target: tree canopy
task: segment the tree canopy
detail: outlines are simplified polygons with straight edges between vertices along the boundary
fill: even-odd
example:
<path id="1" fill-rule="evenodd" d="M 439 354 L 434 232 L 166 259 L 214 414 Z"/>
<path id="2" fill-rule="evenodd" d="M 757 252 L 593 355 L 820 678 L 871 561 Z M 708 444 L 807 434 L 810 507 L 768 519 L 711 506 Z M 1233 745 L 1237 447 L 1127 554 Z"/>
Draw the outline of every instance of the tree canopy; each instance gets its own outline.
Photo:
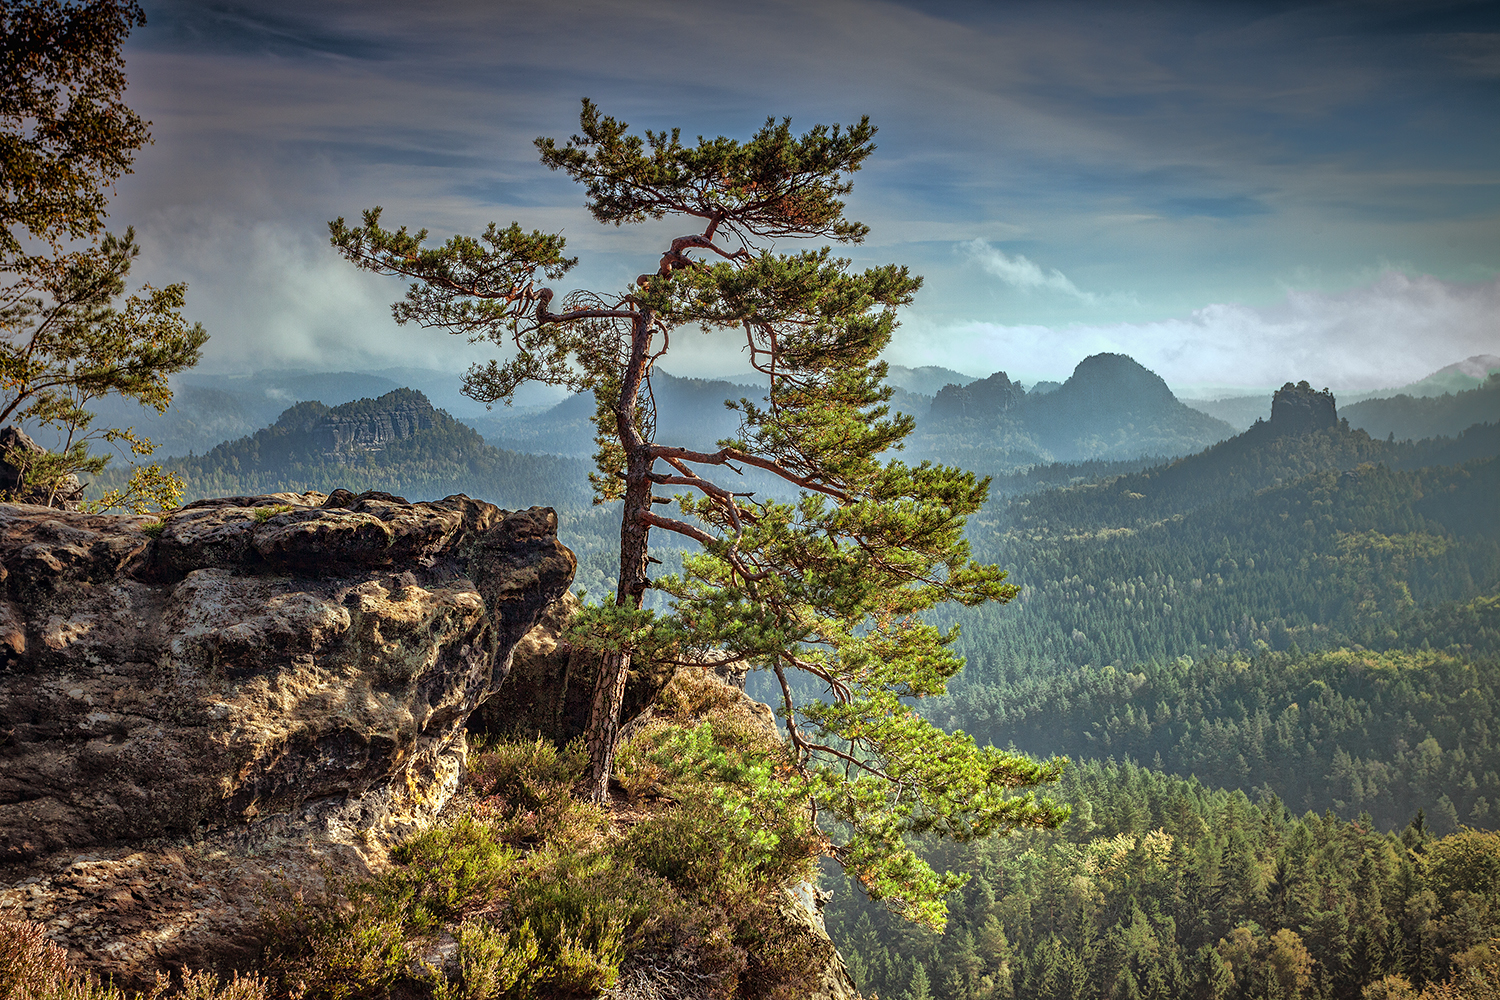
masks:
<path id="1" fill-rule="evenodd" d="M 621 501 L 620 569 L 616 594 L 584 615 L 573 638 L 603 655 L 587 736 L 592 765 L 581 790 L 597 800 L 607 793 L 624 683 L 632 657 L 738 660 L 775 673 L 792 755 L 779 780 L 800 788 L 829 833 L 828 848 L 867 888 L 916 920 L 941 923 L 942 897 L 962 879 L 937 875 L 906 846 L 905 837 L 926 832 L 965 840 L 1012 826 L 1052 826 L 1067 814 L 1034 788 L 1058 776 L 1060 763 L 1038 763 L 936 728 L 912 711 L 908 700 L 940 693 L 963 663 L 949 648 L 957 633 L 934 628 L 922 614 L 939 603 L 1005 602 L 1017 592 L 998 567 L 974 562 L 962 534 L 964 519 L 984 503 L 989 482 L 961 470 L 891 458 L 913 426 L 911 417 L 890 412 L 881 353 L 921 280 L 896 264 L 856 271 L 827 247 L 779 253 L 775 241 L 800 237 L 858 243 L 869 229 L 842 214 L 851 176 L 874 150 L 874 125 L 817 126 L 800 136 L 773 118 L 746 142 L 721 137 L 684 144 L 679 131 L 637 133 L 584 100 L 578 133 L 565 142 L 537 139 L 542 162 L 583 184 L 590 213 L 603 224 L 686 217 L 695 229 L 662 247 L 654 268 L 617 293 L 574 291 L 559 299 L 550 286 L 575 265 L 559 235 L 497 226 L 429 248 L 426 232 L 383 228 L 379 207 L 365 212 L 360 226 L 330 223 L 332 243 L 351 263 L 374 272 L 413 279 L 394 317 L 511 348 L 512 356 L 470 370 L 464 392 L 486 402 L 503 400 L 528 379 L 595 394 L 597 407 L 596 502 Z M 739 415 L 739 433 L 708 452 L 658 441 L 650 375 L 684 327 L 736 331 L 767 388 L 762 399 L 725 401 Z M 653 529 L 699 544 L 680 575 L 648 577 Z M 653 586 L 670 597 L 671 612 L 662 616 L 642 607 L 642 596 Z M 822 689 L 822 697 L 805 697 L 798 671 Z"/>
<path id="2" fill-rule="evenodd" d="M 0 12 L 5 41 L 0 61 L 0 225 L 4 225 L 0 245 L 6 255 L 21 251 L 21 235 L 52 241 L 98 234 L 107 208 L 106 188 L 129 169 L 136 150 L 149 141 L 148 124 L 122 102 L 125 79 L 121 47 L 131 28 L 145 23 L 144 12 L 134 0 L 99 0 L 77 4 L 64 0 L 12 0 Z"/>
<path id="3" fill-rule="evenodd" d="M 0 321 L 0 418 L 54 429 L 62 444 L 53 454 L 17 453 L 0 456 L 22 471 L 14 496 L 53 504 L 79 473 L 99 473 L 109 456 L 90 454 L 91 444 L 127 444 L 134 455 L 150 454 L 153 446 L 127 428 L 94 428 L 89 402 L 114 392 L 163 411 L 172 398 L 167 376 L 196 363 L 207 333 L 181 316 L 187 286 L 176 282 L 159 289 L 148 285 L 116 306 L 138 250 L 132 229 L 121 236 L 102 234 L 109 186 L 128 169 L 136 150 L 149 141 L 148 124 L 122 102 L 125 79 L 120 48 L 131 27 L 145 23 L 139 4 L 117 0 L 79 4 L 58 0 L 24 0 L 6 5 L 0 19 L 6 43 L 0 50 Z M 141 469 L 128 488 L 106 497 L 110 506 L 172 505 L 180 495 L 181 483 L 153 466 Z"/>

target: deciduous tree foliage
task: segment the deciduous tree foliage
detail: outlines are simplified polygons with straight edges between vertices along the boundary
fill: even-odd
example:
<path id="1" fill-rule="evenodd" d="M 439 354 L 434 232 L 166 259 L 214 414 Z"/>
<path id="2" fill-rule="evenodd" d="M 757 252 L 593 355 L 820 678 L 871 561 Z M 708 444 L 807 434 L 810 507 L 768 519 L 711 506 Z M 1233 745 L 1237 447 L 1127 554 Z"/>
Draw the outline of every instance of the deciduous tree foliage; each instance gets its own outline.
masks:
<path id="1" fill-rule="evenodd" d="M 102 235 L 108 187 L 128 169 L 136 150 L 149 140 L 146 123 L 122 102 L 125 79 L 120 48 L 131 27 L 145 23 L 140 5 L 122 0 L 71 3 L 64 0 L 17 0 L 0 12 L 5 44 L 0 49 L 0 295 L 0 423 L 10 419 L 56 429 L 63 443 L 58 452 L 26 460 L 21 496 L 51 503 L 71 474 L 100 472 L 109 456 L 89 454 L 91 442 L 126 443 L 135 455 L 150 454 L 152 445 L 127 429 L 93 428 L 89 401 L 116 392 L 163 411 L 172 398 L 167 376 L 195 364 L 208 334 L 181 316 L 187 286 L 145 287 L 116 306 L 138 250 L 131 229 L 122 236 Z M 175 505 L 182 484 L 153 465 L 108 499 L 121 506 Z"/>
<path id="2" fill-rule="evenodd" d="M 131 28 L 145 23 L 144 13 L 134 0 L 97 0 L 83 4 L 58 0 L 8 0 L 0 14 L 6 41 L 0 59 L 0 141 L 0 248 L 7 256 L 21 252 L 20 232 L 45 240 L 88 237 L 99 233 L 107 204 L 106 189 L 128 169 L 136 151 L 149 140 L 148 124 L 121 101 L 126 79 L 120 49 Z"/>
<path id="3" fill-rule="evenodd" d="M 585 100 L 578 134 L 565 142 L 537 139 L 542 161 L 585 185 L 587 207 L 602 224 L 685 218 L 694 230 L 667 243 L 653 270 L 615 294 L 574 291 L 559 299 L 550 286 L 574 265 L 560 236 L 497 226 L 429 248 L 426 233 L 384 229 L 379 208 L 364 213 L 362 226 L 330 223 L 333 246 L 362 269 L 414 279 L 395 318 L 513 347 L 513 357 L 470 370 L 464 391 L 482 401 L 502 400 L 528 379 L 593 393 L 597 402 L 596 501 L 623 501 L 617 594 L 587 615 L 577 638 L 605 654 L 587 735 L 592 764 L 583 790 L 597 800 L 606 795 L 626 673 L 634 656 L 729 656 L 775 672 L 796 767 L 779 779 L 800 785 L 832 834 L 829 849 L 866 887 L 915 919 L 940 923 L 943 896 L 962 879 L 937 875 L 903 844 L 907 834 L 929 832 L 965 840 L 1011 826 L 1051 826 L 1067 815 L 1032 787 L 1056 778 L 1061 767 L 978 746 L 962 733 L 945 733 L 911 712 L 906 699 L 938 694 L 963 663 L 948 647 L 956 635 L 924 622 L 923 612 L 942 602 L 1006 602 L 1017 592 L 997 567 L 975 563 L 962 536 L 963 520 L 984 502 L 988 482 L 960 470 L 887 458 L 912 429 L 911 417 L 889 413 L 880 352 L 921 281 L 897 264 L 857 271 L 825 247 L 783 254 L 774 242 L 795 237 L 858 243 L 868 228 L 842 214 L 851 176 L 874 150 L 868 118 L 849 128 L 819 126 L 795 136 L 788 121 L 770 121 L 746 143 L 722 137 L 685 144 L 677 131 L 635 133 Z M 738 331 L 753 366 L 768 380 L 765 398 L 728 403 L 740 416 L 739 434 L 708 452 L 657 440 L 650 374 L 684 328 Z M 652 581 L 647 574 L 653 529 L 699 543 L 683 574 Z M 779 499 L 750 493 L 736 477 L 748 468 L 784 486 Z M 799 700 L 789 673 L 811 674 L 826 691 L 826 699 Z M 650 586 L 670 594 L 673 612 L 659 617 L 640 606 Z"/>

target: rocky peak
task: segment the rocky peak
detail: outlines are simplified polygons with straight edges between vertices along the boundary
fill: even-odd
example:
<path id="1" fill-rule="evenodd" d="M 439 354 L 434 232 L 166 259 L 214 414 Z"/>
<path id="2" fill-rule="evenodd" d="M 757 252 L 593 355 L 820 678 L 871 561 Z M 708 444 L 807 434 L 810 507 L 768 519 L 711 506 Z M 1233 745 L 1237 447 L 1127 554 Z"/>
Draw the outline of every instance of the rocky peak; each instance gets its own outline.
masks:
<path id="1" fill-rule="evenodd" d="M 1017 406 L 1026 396 L 1025 390 L 1017 383 L 1012 382 L 1005 371 L 998 371 L 986 378 L 962 386 L 950 383 L 940 390 L 931 404 L 931 413 L 934 418 L 946 420 L 964 417 L 973 418 L 996 416 Z"/>
<path id="2" fill-rule="evenodd" d="M 1094 410 L 1104 412 L 1133 412 L 1170 406 L 1178 402 L 1165 381 L 1127 355 L 1108 353 L 1100 353 L 1086 358 L 1077 365 L 1073 373 L 1060 389 L 1047 397 L 1058 400 L 1071 399 Z"/>
<path id="3" fill-rule="evenodd" d="M 1288 382 L 1273 395 L 1270 425 L 1276 434 L 1301 435 L 1336 426 L 1338 422 L 1334 395 L 1327 387 L 1320 391 L 1315 390 L 1304 380 L 1295 384 Z"/>
<path id="4" fill-rule="evenodd" d="M 432 428 L 437 421 L 437 412 L 425 395 L 416 389 L 400 388 L 374 399 L 362 399 L 330 408 L 319 402 L 299 403 L 282 414 L 275 426 L 306 437 L 304 450 L 329 457 L 381 450 L 391 441 L 410 438 L 420 431 Z"/>

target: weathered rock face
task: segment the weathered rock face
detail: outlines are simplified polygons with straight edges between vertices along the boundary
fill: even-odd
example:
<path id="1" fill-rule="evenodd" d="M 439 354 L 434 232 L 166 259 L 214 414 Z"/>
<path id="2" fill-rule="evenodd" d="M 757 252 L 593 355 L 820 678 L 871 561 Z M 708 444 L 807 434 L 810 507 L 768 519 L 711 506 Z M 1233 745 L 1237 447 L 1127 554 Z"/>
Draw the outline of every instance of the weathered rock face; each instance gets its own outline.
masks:
<path id="1" fill-rule="evenodd" d="M 1014 408 L 1025 398 L 1026 392 L 1019 384 L 1011 382 L 1005 372 L 1001 371 L 965 386 L 950 384 L 941 389 L 932 402 L 930 412 L 934 419 L 946 420 L 966 417 L 980 419 L 993 418 Z"/>
<path id="2" fill-rule="evenodd" d="M 1289 435 L 1305 434 L 1336 426 L 1338 422 L 1334 395 L 1328 390 L 1315 391 L 1306 380 L 1296 384 L 1289 382 L 1273 394 L 1270 424 L 1275 433 Z"/>
<path id="3" fill-rule="evenodd" d="M 298 404 L 283 413 L 275 426 L 299 434 L 303 450 L 328 457 L 380 450 L 392 442 L 412 437 L 419 431 L 435 427 L 437 412 L 422 392 L 403 387 L 375 399 L 362 399 L 331 408 L 315 402 Z"/>
<path id="4" fill-rule="evenodd" d="M 201 501 L 157 521 L 154 517 L 91 515 L 25 505 L 0 505 L 0 905 L 22 905 L 93 967 L 130 979 L 166 960 L 200 961 L 246 928 L 234 906 L 248 906 L 276 865 L 307 867 L 329 844 L 355 856 L 433 816 L 456 788 L 466 750 L 463 726 L 472 709 L 504 681 L 516 643 L 570 584 L 576 560 L 556 539 L 556 515 L 542 508 L 510 513 L 460 495 L 428 504 L 339 490 L 332 496 L 282 494 Z M 131 928 L 151 892 L 178 898 L 182 928 Z M 149 838 L 188 838 L 197 862 Z M 192 884 L 206 895 L 195 903 L 186 892 Z"/>

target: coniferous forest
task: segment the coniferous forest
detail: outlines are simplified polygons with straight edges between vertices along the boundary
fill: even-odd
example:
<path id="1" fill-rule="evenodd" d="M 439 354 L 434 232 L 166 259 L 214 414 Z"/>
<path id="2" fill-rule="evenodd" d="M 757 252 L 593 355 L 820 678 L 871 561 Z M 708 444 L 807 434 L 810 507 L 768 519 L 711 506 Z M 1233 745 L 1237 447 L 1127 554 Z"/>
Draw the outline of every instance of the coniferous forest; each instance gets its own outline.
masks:
<path id="1" fill-rule="evenodd" d="M 1494 424 L 1479 424 L 1454 437 L 1381 442 L 1343 422 L 1292 434 L 1270 422 L 1184 459 L 1068 481 L 1064 465 L 1030 473 L 1064 486 L 1001 496 L 971 532 L 976 550 L 1012 569 L 1024 592 L 1012 606 L 956 615 L 969 665 L 944 696 L 922 710 L 987 742 L 1071 759 L 1062 794 L 1075 811 L 1063 830 L 932 849 L 973 878 L 951 901 L 949 926 L 941 936 L 905 928 L 845 884 L 837 886 L 829 917 L 862 990 L 896 998 L 1356 998 L 1477 995 L 1500 925 L 1500 762 L 1493 721 L 1500 716 L 1500 510 Z"/>

